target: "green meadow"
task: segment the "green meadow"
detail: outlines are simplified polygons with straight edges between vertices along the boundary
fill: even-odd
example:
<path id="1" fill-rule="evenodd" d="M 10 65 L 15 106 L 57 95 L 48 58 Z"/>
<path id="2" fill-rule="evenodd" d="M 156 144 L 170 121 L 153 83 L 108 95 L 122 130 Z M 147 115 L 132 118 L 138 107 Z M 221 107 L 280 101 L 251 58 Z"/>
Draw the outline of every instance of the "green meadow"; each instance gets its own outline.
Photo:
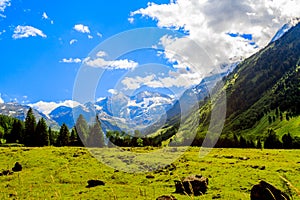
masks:
<path id="1" fill-rule="evenodd" d="M 188 199 L 229 199 L 234 200 L 243 199 L 250 199 L 250 189 L 261 180 L 267 181 L 288 194 L 292 195 L 293 199 L 300 199 L 296 191 L 300 189 L 300 150 L 269 150 L 247 149 L 213 149 L 209 154 L 202 158 L 198 157 L 200 148 L 188 148 L 186 152 L 182 147 L 173 148 L 169 147 L 164 150 L 166 156 L 173 151 L 174 161 L 171 168 L 163 168 L 167 157 L 161 156 L 152 159 L 148 152 L 155 152 L 159 149 L 149 148 L 123 148 L 121 152 L 113 148 L 99 149 L 101 156 L 97 156 L 97 153 L 91 154 L 89 150 L 82 148 L 65 147 L 61 148 L 52 147 L 36 148 L 10 147 L 12 148 L 0 148 L 0 170 L 12 169 L 15 162 L 20 162 L 24 170 L 5 176 L 0 176 L 0 199 L 103 199 L 107 200 L 126 199 L 139 199 L 152 200 L 161 195 L 172 195 L 181 200 Z M 174 181 L 193 174 L 201 174 L 209 179 L 209 186 L 207 194 L 196 197 L 187 195 L 175 194 Z M 143 162 L 155 166 L 161 166 L 161 169 L 149 172 L 128 173 L 123 171 L 133 165 L 137 168 L 143 166 Z M 87 181 L 93 179 L 105 181 L 105 186 L 87 188 Z M 99 161 L 93 155 L 104 160 L 108 165 Z M 139 152 L 138 158 L 133 155 Z M 152 178 L 146 177 L 153 174 Z"/>

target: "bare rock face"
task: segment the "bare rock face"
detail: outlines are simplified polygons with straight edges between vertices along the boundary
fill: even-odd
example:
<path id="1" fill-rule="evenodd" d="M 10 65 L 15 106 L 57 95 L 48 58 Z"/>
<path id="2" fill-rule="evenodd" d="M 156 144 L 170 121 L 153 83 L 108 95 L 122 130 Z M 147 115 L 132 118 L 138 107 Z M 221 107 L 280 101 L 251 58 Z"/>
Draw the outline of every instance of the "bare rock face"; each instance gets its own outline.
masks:
<path id="1" fill-rule="evenodd" d="M 253 186 L 251 190 L 251 200 L 290 200 L 289 196 L 283 193 L 283 192 L 276 188 L 272 185 L 264 181 L 260 181 L 260 183 L 256 185 Z"/>
<path id="2" fill-rule="evenodd" d="M 159 197 L 155 200 L 178 200 L 172 195 L 164 195 Z"/>
<path id="3" fill-rule="evenodd" d="M 188 177 L 187 177 L 182 181 L 175 181 L 176 193 L 185 194 L 192 194 L 196 196 L 198 196 L 206 193 L 208 186 L 208 178 L 206 178 L 201 175 L 192 175 Z"/>

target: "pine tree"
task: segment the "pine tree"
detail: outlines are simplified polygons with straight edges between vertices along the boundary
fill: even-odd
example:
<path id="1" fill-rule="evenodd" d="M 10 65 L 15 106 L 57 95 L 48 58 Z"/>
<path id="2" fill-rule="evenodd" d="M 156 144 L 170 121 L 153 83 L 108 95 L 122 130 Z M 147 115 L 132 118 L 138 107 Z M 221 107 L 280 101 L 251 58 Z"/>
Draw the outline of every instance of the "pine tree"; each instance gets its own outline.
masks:
<path id="1" fill-rule="evenodd" d="M 80 114 L 76 122 L 75 126 L 77 134 L 78 134 L 83 142 L 84 144 L 87 141 L 89 129 L 88 125 L 85 119 L 82 114 Z"/>
<path id="2" fill-rule="evenodd" d="M 36 125 L 36 129 L 35 133 L 36 131 L 35 137 L 36 135 L 36 142 L 38 142 L 34 145 L 36 146 L 49 146 L 50 144 L 49 137 L 49 133 L 47 129 L 48 129 L 47 125 L 44 119 L 42 117 L 38 122 L 37 127 Z"/>
<path id="3" fill-rule="evenodd" d="M 49 143 L 50 145 L 54 145 L 55 143 L 54 134 L 50 126 L 48 130 L 49 138 Z"/>
<path id="4" fill-rule="evenodd" d="M 240 147 L 243 148 L 247 148 L 247 142 L 245 138 L 241 136 L 240 137 Z"/>
<path id="5" fill-rule="evenodd" d="M 71 132 L 70 141 L 70 145 L 73 146 L 83 146 L 82 141 L 81 143 L 80 136 L 79 138 L 77 131 L 76 133 L 76 129 L 77 128 L 73 127 Z"/>
<path id="6" fill-rule="evenodd" d="M 260 139 L 257 141 L 256 149 L 257 148 L 258 149 L 262 149 L 263 147 L 262 148 L 262 143 Z"/>
<path id="7" fill-rule="evenodd" d="M 288 134 L 286 134 L 282 136 L 283 148 L 288 149 L 292 149 L 293 147 L 293 139 L 291 135 L 290 134 L 289 132 Z"/>
<path id="8" fill-rule="evenodd" d="M 240 147 L 238 138 L 236 134 L 234 134 L 233 137 L 233 148 L 237 148 Z"/>
<path id="9" fill-rule="evenodd" d="M 23 135 L 24 127 L 22 121 L 18 120 L 14 120 L 14 121 L 11 132 L 10 133 L 7 139 L 7 143 L 15 143 L 22 142 L 21 136 Z"/>
<path id="10" fill-rule="evenodd" d="M 269 124 L 272 124 L 272 118 L 273 117 L 269 116 L 268 117 Z"/>
<path id="11" fill-rule="evenodd" d="M 34 115 L 33 112 L 32 108 L 30 108 L 27 113 L 26 120 L 25 118 L 25 123 L 24 138 L 23 136 L 25 146 L 34 146 L 35 140 L 34 136 L 35 134 L 36 124 L 36 120 Z"/>
<path id="12" fill-rule="evenodd" d="M 277 136 L 275 131 L 273 129 L 269 129 L 268 131 L 268 135 L 266 139 L 265 140 L 264 144 L 264 148 L 269 149 L 278 149 L 282 147 L 282 143 L 279 141 L 278 136 Z"/>
<path id="13" fill-rule="evenodd" d="M 69 145 L 69 130 L 66 124 L 65 123 L 61 126 L 60 130 L 56 143 L 58 144 L 56 145 L 60 147 Z"/>
<path id="14" fill-rule="evenodd" d="M 104 135 L 101 127 L 101 123 L 97 115 L 96 118 L 94 125 L 91 127 L 89 137 L 88 135 L 87 146 L 90 147 L 103 147 L 105 146 L 104 139 Z"/>

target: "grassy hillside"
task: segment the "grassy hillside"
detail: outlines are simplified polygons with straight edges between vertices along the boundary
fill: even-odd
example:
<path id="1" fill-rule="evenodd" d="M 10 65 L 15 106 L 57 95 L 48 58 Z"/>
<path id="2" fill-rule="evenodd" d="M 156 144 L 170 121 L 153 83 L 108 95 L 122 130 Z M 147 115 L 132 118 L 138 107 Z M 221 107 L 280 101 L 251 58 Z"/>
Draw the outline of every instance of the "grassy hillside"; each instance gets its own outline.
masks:
<path id="1" fill-rule="evenodd" d="M 108 200 L 113 199 L 146 199 L 152 200 L 161 195 L 166 194 L 172 194 L 180 200 L 189 199 L 212 199 L 212 198 L 241 200 L 249 199 L 251 187 L 262 179 L 270 182 L 283 191 L 287 191 L 288 187 L 280 177 L 281 176 L 285 177 L 296 187 L 300 190 L 300 159 L 299 157 L 300 151 L 296 150 L 274 150 L 224 149 L 215 149 L 204 158 L 199 158 L 199 148 L 191 148 L 177 159 L 174 163 L 177 169 L 169 170 L 163 170 L 158 173 L 151 172 L 147 173 L 127 173 L 120 171 L 116 171 L 112 168 L 101 163 L 91 156 L 87 150 L 83 148 L 59 148 L 49 147 L 45 148 L 0 148 L 0 169 L 7 169 L 12 167 L 17 160 L 23 165 L 23 171 L 7 176 L 0 176 L 0 199 L 104 199 Z M 201 174 L 209 179 L 209 189 L 206 195 L 198 197 L 192 197 L 172 193 L 175 191 L 174 180 L 179 180 L 191 174 Z M 126 167 L 126 163 L 121 160 L 127 157 L 119 153 L 115 153 L 115 149 L 102 149 L 107 152 L 107 159 L 119 158 L 119 165 Z M 92 188 L 86 188 L 88 179 L 98 179 L 106 182 L 105 186 L 100 186 Z M 183 148 L 170 148 L 165 151 L 172 151 L 180 154 Z M 131 151 L 146 152 L 150 149 L 144 148 L 131 149 Z M 153 180 L 145 177 L 150 174 L 154 175 Z M 300 199 L 300 197 L 293 192 L 294 199 Z M 135 157 L 131 161 L 136 162 Z"/>
<path id="2" fill-rule="evenodd" d="M 212 111 L 220 109 L 225 102 L 220 100 L 222 95 L 221 94 L 226 92 L 226 115 L 224 127 L 222 130 L 222 138 L 228 138 L 232 139 L 235 135 L 242 136 L 249 140 L 257 140 L 257 138 L 265 138 L 269 129 L 273 129 L 279 137 L 288 133 L 294 136 L 300 136 L 299 122 L 300 112 L 300 36 L 300 24 L 293 28 L 281 38 L 244 61 L 227 77 L 223 78 L 223 83 L 220 82 L 214 90 L 210 99 L 206 98 L 204 102 L 200 103 L 201 107 L 192 110 L 189 116 L 185 119 L 181 120 L 181 127 L 177 134 L 173 139 L 180 143 L 188 137 L 191 141 L 196 136 L 196 140 L 200 141 L 207 135 L 207 131 L 212 120 Z M 221 123 L 215 122 L 216 127 L 221 125 Z"/>
<path id="3" fill-rule="evenodd" d="M 271 129 L 275 131 L 277 135 L 281 138 L 284 134 L 291 133 L 292 136 L 300 136 L 300 129 L 299 131 L 300 123 L 300 116 L 294 117 L 288 120 L 287 121 L 285 117 L 282 121 L 280 118 L 276 118 L 275 122 L 269 123 L 268 116 L 266 115 L 259 121 L 255 124 L 253 128 L 242 131 L 241 132 L 242 135 L 246 135 L 251 139 L 255 140 L 258 136 L 266 136 L 269 129 Z M 275 116 L 275 112 L 274 111 L 270 113 L 270 115 Z M 282 114 L 285 116 L 287 113 Z"/>

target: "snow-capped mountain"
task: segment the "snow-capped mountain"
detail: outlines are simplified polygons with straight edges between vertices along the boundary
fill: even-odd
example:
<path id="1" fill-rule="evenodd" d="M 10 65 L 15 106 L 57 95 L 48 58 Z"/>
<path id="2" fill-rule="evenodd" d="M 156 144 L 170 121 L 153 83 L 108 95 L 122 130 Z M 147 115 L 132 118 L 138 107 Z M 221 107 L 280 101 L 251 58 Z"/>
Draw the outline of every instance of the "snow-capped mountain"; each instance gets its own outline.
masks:
<path id="1" fill-rule="evenodd" d="M 288 32 L 291 28 L 295 26 L 300 22 L 300 18 L 295 18 L 291 19 L 289 23 L 285 24 L 275 35 L 271 41 L 272 42 L 273 42 L 279 39 Z"/>
<path id="2" fill-rule="evenodd" d="M 0 113 L 1 115 L 5 115 L 19 119 L 24 121 L 26 117 L 28 111 L 30 107 L 31 106 L 16 104 L 18 103 L 1 103 L 0 106 Z M 58 128 L 58 123 L 54 120 L 53 120 L 46 115 L 42 113 L 35 109 L 33 109 L 33 112 L 35 116 L 37 121 L 41 118 L 44 118 L 48 126 L 50 126 L 53 128 Z"/>
<path id="3" fill-rule="evenodd" d="M 171 108 L 174 100 L 170 97 L 169 96 L 158 93 L 146 91 L 143 91 L 129 98 L 127 105 L 121 108 L 119 115 L 120 118 L 127 119 L 125 120 L 141 127 L 145 127 L 155 122 Z"/>
<path id="4" fill-rule="evenodd" d="M 86 104 L 77 106 L 73 108 L 66 106 L 60 106 L 55 109 L 48 115 L 60 125 L 66 123 L 70 128 L 73 127 L 79 115 L 82 114 L 88 122 L 93 120 L 97 114 L 102 123 L 104 129 L 108 130 L 119 130 L 120 128 L 124 130 L 141 129 L 154 123 L 172 107 L 175 100 L 166 95 L 155 92 L 144 91 L 133 95 L 134 96 L 128 96 L 122 93 L 117 93 L 113 96 L 100 99 L 94 103 L 86 103 Z"/>

